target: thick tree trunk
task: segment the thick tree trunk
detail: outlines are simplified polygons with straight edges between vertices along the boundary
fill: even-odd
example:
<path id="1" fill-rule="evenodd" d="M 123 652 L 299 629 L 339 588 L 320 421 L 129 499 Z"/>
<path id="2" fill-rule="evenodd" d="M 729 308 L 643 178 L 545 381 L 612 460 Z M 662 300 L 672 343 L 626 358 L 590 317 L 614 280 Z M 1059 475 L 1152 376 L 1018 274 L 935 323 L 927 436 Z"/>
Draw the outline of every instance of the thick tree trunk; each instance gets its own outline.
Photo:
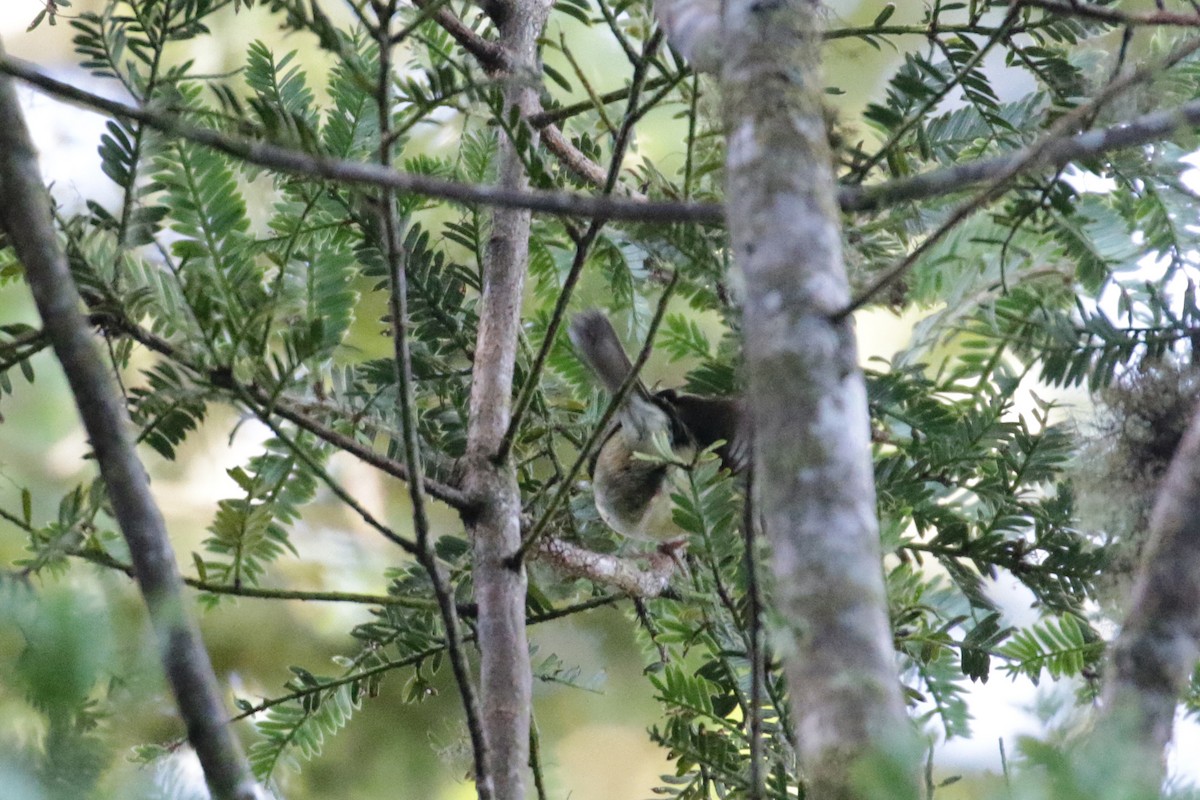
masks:
<path id="1" fill-rule="evenodd" d="M 1114 644 L 1103 696 L 1103 711 L 1095 731 L 1102 755 L 1120 753 L 1129 758 L 1129 769 L 1140 771 L 1150 787 L 1156 786 L 1162 774 L 1162 752 L 1171 737 L 1177 702 L 1200 656 L 1200 408 L 1197 408 L 1160 487 L 1151 519 L 1150 542 L 1139 569 L 1127 617 Z"/>
<path id="2" fill-rule="evenodd" d="M 745 353 L 754 441 L 758 509 L 772 543 L 776 605 L 787 627 L 781 649 L 795 713 L 800 750 L 813 798 L 850 798 L 849 769 L 856 758 L 907 729 L 890 637 L 877 531 L 866 397 L 851 320 L 834 320 L 849 301 L 819 78 L 819 4 L 802 0 L 726 0 L 723 78 L 727 140 L 727 213 L 735 260 L 745 275 Z"/>

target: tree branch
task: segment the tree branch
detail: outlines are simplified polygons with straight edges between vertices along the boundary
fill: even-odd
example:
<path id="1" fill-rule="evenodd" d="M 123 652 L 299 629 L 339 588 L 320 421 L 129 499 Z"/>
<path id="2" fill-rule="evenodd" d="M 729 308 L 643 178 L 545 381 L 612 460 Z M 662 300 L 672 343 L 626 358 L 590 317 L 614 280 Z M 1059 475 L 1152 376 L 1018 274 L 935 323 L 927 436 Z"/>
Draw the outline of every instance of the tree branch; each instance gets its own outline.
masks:
<path id="1" fill-rule="evenodd" d="M 0 73 L 14 76 L 48 94 L 85 108 L 122 118 L 137 120 L 157 130 L 216 150 L 246 162 L 282 173 L 336 181 L 348 185 L 369 185 L 465 203 L 533 211 L 564 216 L 645 222 L 681 222 L 720 223 L 721 208 L 715 204 L 639 200 L 634 198 L 588 196 L 562 192 L 461 183 L 422 175 L 401 172 L 376 163 L 365 163 L 326 157 L 247 138 L 230 136 L 217 131 L 181 122 L 178 114 L 131 106 L 84 91 L 45 75 L 25 61 L 0 56 Z"/>
<path id="2" fill-rule="evenodd" d="M 485 39 L 473 30 L 452 12 L 441 4 L 445 0 L 413 0 L 413 4 L 418 8 L 426 10 L 436 7 L 432 14 L 432 19 L 449 34 L 463 49 L 472 54 L 485 70 L 493 74 L 500 74 L 512 71 L 514 63 L 507 48 L 503 44 Z"/>
<path id="3" fill-rule="evenodd" d="M 416 555 L 429 577 L 444 627 L 447 650 L 471 739 L 479 800 L 490 800 L 493 783 L 487 758 L 487 747 L 476 690 L 463 647 L 463 638 L 449 577 L 439 563 L 430 535 L 430 527 L 423 488 L 409 333 L 407 260 L 401 240 L 399 213 L 394 189 L 384 188 L 379 206 L 383 254 L 388 266 L 389 284 L 389 309 L 392 327 L 394 369 L 398 386 L 397 404 L 401 419 L 405 462 L 410 478 L 408 485 L 416 540 Z M 396 0 L 388 0 L 387 4 L 374 6 L 380 15 L 378 41 L 380 53 L 376 95 L 380 142 L 379 160 L 382 167 L 391 168 L 393 159 L 391 137 L 393 98 L 392 45 L 389 34 L 391 21 L 396 9 Z"/>
<path id="4" fill-rule="evenodd" d="M 1105 22 L 1118 26 L 1200 27 L 1200 14 L 1185 14 L 1170 12 L 1163 10 L 1145 13 L 1130 13 L 1116 8 L 1089 4 L 1071 0 L 1067 3 L 1060 0 L 1018 0 L 1016 6 L 1036 8 L 1062 16 L 1071 16 Z"/>
<path id="5" fill-rule="evenodd" d="M 510 420 L 516 355 L 521 329 L 521 309 L 532 219 L 530 211 L 513 207 L 494 210 L 482 271 L 479 322 L 469 405 L 464 487 L 479 503 L 479 513 L 465 519 L 472 538 L 474 587 L 478 613 L 476 628 L 481 658 L 480 685 L 490 789 L 499 800 L 522 800 L 525 796 L 525 773 L 528 767 L 532 690 L 532 672 L 525 622 L 527 579 L 525 564 L 509 562 L 521 542 L 520 491 L 512 460 L 497 457 Z M 537 86 L 528 76 L 539 74 L 538 41 L 550 12 L 550 0 L 496 0 L 489 8 L 499 30 L 499 41 L 512 60 L 505 72 L 501 112 L 506 116 L 511 112 L 522 121 L 539 109 Z M 528 184 L 520 147 L 537 147 L 538 133 L 529 128 L 527 144 L 517 143 L 504 133 L 498 138 L 498 186 L 517 194 L 525 193 Z"/>
<path id="6" fill-rule="evenodd" d="M 629 559 L 591 551 L 557 538 L 546 538 L 539 542 L 536 553 L 538 561 L 550 565 L 571 576 L 588 579 L 600 584 L 613 587 L 630 596 L 638 598 L 653 598 L 661 596 L 666 592 L 675 569 L 675 563 L 670 556 L 655 552 L 649 556 L 649 570 L 642 569 Z"/>
<path id="7" fill-rule="evenodd" d="M 1200 517 L 1200 405 L 1174 455 L 1159 490 L 1151 518 L 1149 543 L 1138 571 L 1127 616 L 1112 648 L 1103 699 L 1103 710 L 1097 728 L 1101 736 L 1135 752 L 1136 758 L 1150 773 L 1146 778 L 1156 788 L 1162 767 L 1161 752 L 1170 739 L 1178 699 L 1200 657 Z"/>
<path id="8" fill-rule="evenodd" d="M 195 625 L 184 609 L 182 583 L 163 519 L 151 495 L 145 470 L 136 456 L 127 412 L 88 330 L 79 295 L 58 242 L 50 211 L 50 200 L 38 174 L 36 154 L 24 122 L 11 78 L 0 78 L 0 218 L 25 269 L 27 279 L 46 330 L 64 370 L 89 437 L 119 525 L 134 560 L 135 573 L 152 622 L 164 670 L 212 795 L 220 800 L 249 800 L 261 796 L 239 745 L 228 728 L 217 681 Z"/>
<path id="9" fill-rule="evenodd" d="M 554 215 L 652 223 L 690 222 L 719 225 L 725 221 L 720 204 L 639 200 L 633 197 L 593 196 L 534 190 L 517 190 L 458 183 L 386 169 L 379 165 L 328 158 L 254 140 L 227 136 L 217 131 L 181 124 L 176 116 L 122 104 L 76 88 L 45 75 L 22 60 L 0 56 L 0 73 L 11 75 L 50 95 L 90 110 L 139 121 L 165 133 L 192 141 L 254 164 L 284 173 L 333 180 L 351 184 L 385 187 L 471 204 L 524 209 Z M 1101 156 L 1112 151 L 1159 141 L 1183 127 L 1200 125 L 1200 101 L 1193 101 L 1175 108 L 1152 112 L 1109 127 L 1059 139 L 1041 149 L 1037 161 L 1026 160 L 1031 147 L 1006 155 L 869 186 L 839 187 L 837 201 L 844 212 L 872 211 L 906 202 L 956 193 L 995 179 L 1020 162 L 1024 173 L 1048 168 L 1059 169 L 1072 162 Z"/>

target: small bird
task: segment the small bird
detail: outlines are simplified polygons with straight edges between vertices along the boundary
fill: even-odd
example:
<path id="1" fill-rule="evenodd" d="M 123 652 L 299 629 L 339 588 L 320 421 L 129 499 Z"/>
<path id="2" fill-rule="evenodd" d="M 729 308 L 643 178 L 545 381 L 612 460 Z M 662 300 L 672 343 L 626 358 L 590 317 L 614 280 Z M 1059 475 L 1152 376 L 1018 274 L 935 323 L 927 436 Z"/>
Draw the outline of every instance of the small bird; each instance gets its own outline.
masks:
<path id="1" fill-rule="evenodd" d="M 724 443 L 715 450 L 723 465 L 736 473 L 745 465 L 746 457 L 739 402 L 730 398 L 706 397 L 667 390 L 652 393 L 637 379 L 617 412 L 617 421 L 607 433 L 591 467 L 596 506 L 603 521 L 615 531 L 631 537 L 668 543 L 682 539 L 686 534 L 673 522 L 670 497 L 683 473 L 678 463 L 669 463 L 654 457 L 661 452 L 654 439 L 668 443 L 678 462 L 689 463 L 698 452 L 723 439 Z M 632 371 L 632 365 L 609 320 L 596 309 L 579 313 L 569 325 L 569 336 L 585 364 L 594 372 L 609 393 L 615 395 Z"/>

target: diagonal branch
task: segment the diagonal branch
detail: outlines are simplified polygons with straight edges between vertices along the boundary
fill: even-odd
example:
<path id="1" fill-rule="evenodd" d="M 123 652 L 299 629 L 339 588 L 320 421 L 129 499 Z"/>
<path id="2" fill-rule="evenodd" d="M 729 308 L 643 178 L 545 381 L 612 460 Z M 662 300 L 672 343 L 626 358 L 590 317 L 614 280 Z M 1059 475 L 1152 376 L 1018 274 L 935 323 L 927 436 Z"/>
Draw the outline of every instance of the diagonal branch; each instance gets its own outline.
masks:
<path id="1" fill-rule="evenodd" d="M 1192 101 L 1176 107 L 1152 112 L 1103 128 L 1067 136 L 1060 132 L 1030 146 L 1005 155 L 975 161 L 906 178 L 863 187 L 841 187 L 838 193 L 839 204 L 845 212 L 873 211 L 903 203 L 951 194 L 993 181 L 1008 174 L 1026 174 L 1046 169 L 1060 169 L 1073 162 L 1099 157 L 1112 152 L 1161 140 L 1183 128 L 1200 126 L 1200 101 Z"/>
<path id="2" fill-rule="evenodd" d="M 533 98 L 522 114 L 523 120 L 540 131 L 542 144 L 566 167 L 578 177 L 596 186 L 604 186 L 606 171 L 574 146 L 552 118 L 547 117 L 539 99 Z M 446 8 L 438 7 L 431 16 L 460 46 L 474 57 L 487 72 L 494 75 L 512 73 L 517 66 L 506 47 L 482 37 Z M 434 7 L 440 0 L 413 0 L 417 8 L 426 9 Z M 623 193 L 634 199 L 645 200 L 644 195 L 629 189 L 623 189 Z"/>
<path id="3" fill-rule="evenodd" d="M 13 76 L 50 95 L 85 108 L 121 118 L 137 120 L 157 130 L 216 150 L 246 162 L 282 173 L 336 181 L 349 185 L 367 185 L 424 195 L 463 203 L 526 210 L 565 216 L 590 217 L 641 222 L 692 222 L 716 224 L 722 220 L 720 205 L 643 200 L 633 197 L 596 197 L 564 192 L 464 183 L 400 171 L 375 163 L 365 163 L 327 157 L 244 137 L 231 136 L 218 131 L 181 122 L 179 114 L 128 105 L 77 88 L 46 75 L 25 61 L 5 56 L 0 59 L 0 73 Z"/>
<path id="4" fill-rule="evenodd" d="M 1151 518 L 1149 543 L 1138 572 L 1127 617 L 1113 645 L 1105 689 L 1103 710 L 1097 725 L 1101 744 L 1118 742 L 1150 771 L 1149 784 L 1158 787 L 1162 765 L 1160 755 L 1171 736 L 1178 699 L 1200 656 L 1200 558 L 1200 411 L 1198 407 L 1162 481 Z"/>
<path id="5" fill-rule="evenodd" d="M 1018 153 L 1018 157 L 1007 161 L 1004 169 L 993 176 L 982 191 L 955 207 L 944 222 L 893 267 L 887 270 L 856 298 L 832 316 L 834 321 L 840 321 L 872 300 L 885 288 L 901 277 L 927 252 L 948 233 L 973 214 L 1003 194 L 1016 177 L 1035 168 L 1055 161 L 1053 154 L 1060 142 L 1087 139 L 1091 132 L 1086 132 L 1075 137 L 1067 137 L 1070 132 L 1084 126 L 1096 113 L 1120 94 L 1170 68 L 1200 49 L 1200 36 L 1182 44 L 1159 63 L 1145 66 L 1119 80 L 1113 81 L 1087 103 L 1081 104 L 1055 122 L 1049 133 L 1039 141 Z M 1100 134 L 1120 135 L 1120 128 L 1110 128 Z M 1172 119 L 1169 114 L 1159 124 L 1168 125 Z M 1200 104 L 1194 103 L 1196 110 L 1200 114 Z"/>
<path id="6" fill-rule="evenodd" d="M 510 72 L 513 66 L 509 51 L 499 43 L 485 39 L 472 29 L 444 5 L 444 0 L 414 0 L 413 4 L 424 11 L 432 10 L 431 18 L 449 34 L 465 50 L 471 53 L 488 72 L 495 74 Z"/>
<path id="7" fill-rule="evenodd" d="M 37 157 L 22 116 L 12 80 L 0 78 L 0 218 L 26 271 L 26 277 L 54 350 L 65 372 L 107 488 L 118 524 L 131 552 L 135 571 L 155 633 L 163 668 L 213 796 L 221 800 L 252 800 L 260 795 L 240 746 L 228 728 L 218 683 L 194 622 L 186 613 L 181 579 L 161 514 L 151 494 L 145 469 L 137 458 L 124 405 L 91 336 L 78 293 L 53 226 L 49 199 L 37 169 Z"/>
<path id="8" fill-rule="evenodd" d="M 89 318 L 91 322 L 119 332 L 151 350 L 170 359 L 200 379 L 221 390 L 231 392 L 244 403 L 248 398 L 258 406 L 251 411 L 278 415 L 305 431 L 391 476 L 404 481 L 409 481 L 408 467 L 402 462 L 377 452 L 367 445 L 332 428 L 306 411 L 302 403 L 277 394 L 258 384 L 240 382 L 226 371 L 211 370 L 191 362 L 172 343 L 142 328 L 123 316 L 107 310 L 92 313 Z M 464 513 L 473 510 L 473 502 L 462 490 L 422 475 L 423 488 L 431 496 Z"/>

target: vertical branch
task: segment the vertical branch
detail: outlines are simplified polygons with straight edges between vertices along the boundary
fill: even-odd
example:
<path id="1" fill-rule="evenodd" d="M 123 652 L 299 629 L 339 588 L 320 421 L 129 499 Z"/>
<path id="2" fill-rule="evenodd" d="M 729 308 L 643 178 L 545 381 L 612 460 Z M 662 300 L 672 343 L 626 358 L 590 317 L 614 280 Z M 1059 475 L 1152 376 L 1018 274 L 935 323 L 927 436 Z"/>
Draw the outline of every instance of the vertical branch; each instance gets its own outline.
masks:
<path id="1" fill-rule="evenodd" d="M 527 210 L 499 209 L 494 212 L 484 265 L 479 328 L 470 399 L 464 486 L 479 503 L 479 510 L 467 519 L 473 546 L 473 576 L 478 612 L 476 626 L 481 657 L 480 682 L 482 725 L 487 746 L 487 766 L 495 796 L 501 800 L 523 800 L 528 761 L 532 678 L 525 624 L 526 574 L 524 564 L 510 560 L 521 543 L 520 518 L 521 505 L 515 470 L 508 458 L 497 458 L 509 424 L 524 281 L 527 268 L 531 215 Z M 521 119 L 537 111 L 540 69 L 536 45 L 550 10 L 549 0 L 500 0 L 487 6 L 499 30 L 499 43 L 508 54 L 510 67 L 503 93 L 502 114 L 515 110 Z M 506 189 L 524 189 L 528 184 L 518 144 L 502 134 L 499 143 L 499 185 Z M 537 142 L 537 132 L 526 127 L 531 146 Z"/>
<path id="2" fill-rule="evenodd" d="M 478 796 L 483 800 L 492 798 L 492 784 L 487 761 L 487 746 L 474 686 L 467 662 L 457 609 L 448 578 L 441 568 L 431 543 L 418 442 L 408 322 L 406 258 L 401 240 L 400 223 L 394 189 L 384 188 L 381 192 L 380 212 L 384 254 L 389 268 L 389 310 L 392 320 L 395 370 L 399 388 L 399 406 L 416 544 L 416 556 L 429 575 L 446 633 L 447 652 L 461 699 L 472 746 Z M 392 167 L 392 76 L 390 23 L 396 11 L 397 0 L 388 0 L 387 4 L 376 7 L 380 18 L 377 33 L 379 52 L 379 71 L 376 89 L 380 138 L 379 159 L 383 166 Z"/>
<path id="3" fill-rule="evenodd" d="M 852 321 L 833 318 L 850 297 L 840 245 L 834 184 L 821 100 L 824 91 L 819 76 L 819 3 L 809 0 L 727 0 L 724 8 L 723 91 L 727 142 L 727 216 L 735 259 L 745 275 L 745 355 L 755 452 L 756 507 L 772 543 L 776 604 L 785 626 L 781 651 L 790 687 L 800 750 L 814 798 L 851 797 L 850 772 L 855 760 L 908 728 L 896 678 L 878 540 L 865 385 L 858 364 Z"/>
<path id="4" fill-rule="evenodd" d="M 1149 787 L 1157 788 L 1161 775 L 1161 752 L 1171 737 L 1177 701 L 1200 656 L 1200 508 L 1200 411 L 1198 407 L 1162 481 L 1151 518 L 1149 544 L 1138 572 L 1126 620 L 1113 646 L 1104 693 L 1103 713 L 1096 727 L 1103 757 L 1128 754 L 1130 769 L 1141 769 Z"/>
<path id="5" fill-rule="evenodd" d="M 530 767 L 533 775 L 536 794 L 538 800 L 548 800 L 548 795 L 544 780 L 544 775 L 540 751 L 540 735 L 536 721 L 531 719 L 530 732 Z"/>
<path id="6" fill-rule="evenodd" d="M 150 493 L 147 475 L 135 452 L 128 415 L 81 312 L 81 300 L 54 230 L 49 199 L 38 172 L 36 155 L 10 77 L 0 78 L 0 218 L 22 263 L 47 334 L 62 365 L 93 448 L 119 526 L 130 551 L 138 584 L 147 606 L 165 673 L 212 795 L 219 800 L 252 800 L 260 795 L 240 747 L 228 727 L 217 681 L 195 625 L 186 612 L 181 580 L 162 516 Z"/>
<path id="7" fill-rule="evenodd" d="M 753 496 L 755 489 L 753 465 L 747 472 L 742 524 L 745 553 L 747 616 L 745 627 L 748 639 L 747 657 L 750 663 L 751 675 L 749 706 L 747 725 L 749 741 L 749 800 L 761 800 L 766 796 L 763 754 L 763 729 L 762 709 L 764 697 L 765 667 L 764 641 L 762 622 L 762 594 L 758 573 L 757 542 Z"/>
<path id="8" fill-rule="evenodd" d="M 499 460 L 505 459 L 517 436 L 522 418 L 539 387 L 541 374 L 590 251 L 606 220 L 600 217 L 593 220 L 583 234 L 575 237 L 575 255 L 556 302 L 541 345 L 528 371 L 527 377 L 514 406 L 505 435 L 496 454 Z M 645 44 L 642 55 L 636 59 L 629 89 L 626 113 L 614 138 L 613 151 L 602 192 L 607 196 L 616 187 L 635 123 L 644 111 L 639 112 L 638 104 L 649 64 L 662 41 L 661 31 L 655 31 Z"/>

